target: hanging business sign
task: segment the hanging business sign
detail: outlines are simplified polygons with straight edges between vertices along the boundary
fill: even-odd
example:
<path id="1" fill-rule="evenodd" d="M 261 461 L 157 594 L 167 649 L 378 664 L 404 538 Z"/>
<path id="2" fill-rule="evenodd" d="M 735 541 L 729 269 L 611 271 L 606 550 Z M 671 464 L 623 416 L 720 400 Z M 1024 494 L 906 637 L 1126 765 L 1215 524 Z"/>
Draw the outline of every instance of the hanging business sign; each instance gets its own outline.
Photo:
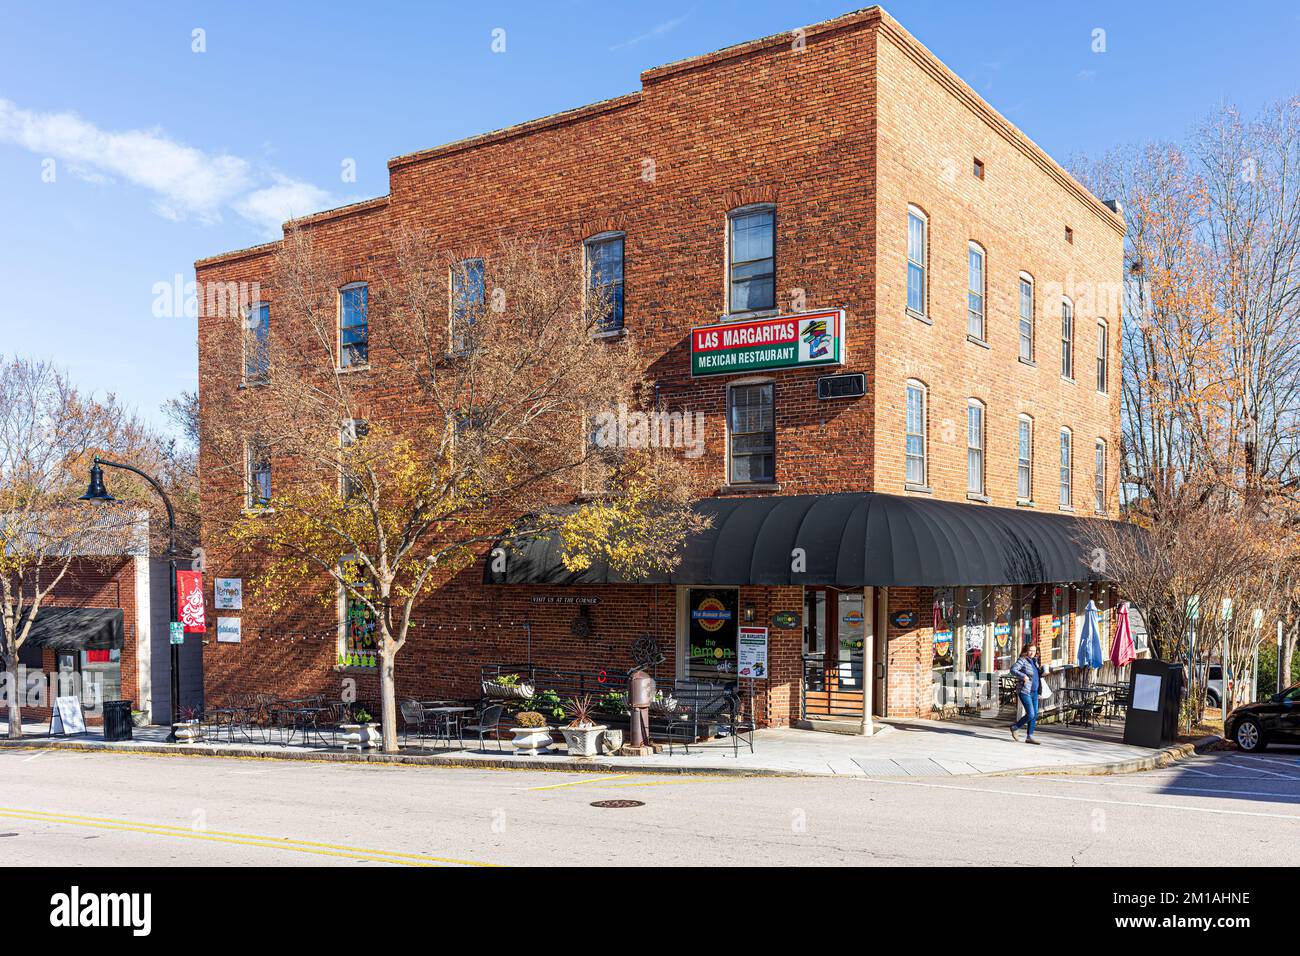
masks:
<path id="1" fill-rule="evenodd" d="M 816 312 L 746 321 L 727 322 L 693 329 L 691 336 L 691 371 L 693 376 L 735 374 L 755 371 L 843 364 L 845 360 L 845 315 L 843 310 L 825 310 Z"/>
<path id="2" fill-rule="evenodd" d="M 758 679 L 765 679 L 768 674 L 768 631 L 767 627 L 740 626 L 738 630 L 737 647 L 737 673 L 739 677 Z"/>
<path id="3" fill-rule="evenodd" d="M 891 613 L 890 618 L 890 622 L 892 626 L 898 629 L 911 629 L 917 622 L 917 613 L 913 610 L 899 610 Z"/>
<path id="4" fill-rule="evenodd" d="M 241 619 L 237 617 L 217 617 L 216 638 L 218 643 L 242 643 L 242 628 Z"/>
<path id="5" fill-rule="evenodd" d="M 796 629 L 800 627 L 801 623 L 801 617 L 798 612 L 786 610 L 787 611 L 779 611 L 773 614 L 771 620 L 773 627 L 780 629 Z"/>

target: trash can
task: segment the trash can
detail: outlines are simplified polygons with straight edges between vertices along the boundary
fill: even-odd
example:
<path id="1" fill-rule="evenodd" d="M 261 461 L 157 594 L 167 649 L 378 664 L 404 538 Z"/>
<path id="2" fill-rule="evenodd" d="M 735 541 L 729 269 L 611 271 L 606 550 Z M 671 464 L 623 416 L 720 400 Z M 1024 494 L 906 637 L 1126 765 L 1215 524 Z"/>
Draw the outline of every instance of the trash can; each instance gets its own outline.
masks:
<path id="1" fill-rule="evenodd" d="M 132 700 L 110 700 L 103 703 L 103 736 L 106 741 L 114 741 L 129 740 L 133 738 L 133 726 L 131 716 Z"/>

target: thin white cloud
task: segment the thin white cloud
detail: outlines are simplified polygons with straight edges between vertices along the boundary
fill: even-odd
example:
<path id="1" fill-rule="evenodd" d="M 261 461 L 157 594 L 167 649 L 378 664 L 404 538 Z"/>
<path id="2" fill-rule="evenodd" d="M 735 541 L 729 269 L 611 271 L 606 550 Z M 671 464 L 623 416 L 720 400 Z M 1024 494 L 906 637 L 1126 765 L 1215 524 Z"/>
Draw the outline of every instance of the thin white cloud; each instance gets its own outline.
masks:
<path id="1" fill-rule="evenodd" d="M 660 23 L 647 32 L 610 47 L 611 52 L 623 49 L 665 35 L 675 29 L 688 19 L 690 15 L 686 14 Z"/>
<path id="2" fill-rule="evenodd" d="M 168 138 L 160 129 L 107 131 L 71 112 L 43 113 L 21 109 L 11 101 L 0 99 L 0 143 L 11 143 L 45 158 L 54 158 L 70 173 L 95 184 L 123 180 L 150 192 L 156 212 L 171 220 L 194 218 L 206 223 L 219 222 L 225 209 L 231 209 L 265 231 L 276 230 L 287 216 L 274 221 L 278 209 L 287 209 L 300 216 L 331 205 L 332 197 L 325 191 L 307 183 L 289 179 L 271 170 L 261 170 L 245 159 L 225 153 L 211 154 Z"/>

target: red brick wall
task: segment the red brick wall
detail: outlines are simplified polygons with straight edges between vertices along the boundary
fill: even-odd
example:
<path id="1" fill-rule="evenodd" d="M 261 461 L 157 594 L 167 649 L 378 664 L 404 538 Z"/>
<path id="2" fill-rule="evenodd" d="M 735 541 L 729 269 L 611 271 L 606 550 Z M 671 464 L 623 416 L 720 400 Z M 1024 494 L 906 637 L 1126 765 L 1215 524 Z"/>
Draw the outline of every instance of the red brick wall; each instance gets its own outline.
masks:
<path id="1" fill-rule="evenodd" d="M 564 114 L 390 161 L 390 195 L 301 221 L 340 282 L 378 279 L 386 265 L 385 238 L 404 224 L 429 228 L 450 258 L 487 254 L 499 235 L 541 234 L 572 247 L 599 231 L 624 229 L 626 318 L 667 408 L 706 414 L 706 452 L 697 462 L 716 494 L 725 486 L 725 377 L 691 380 L 688 329 L 717 320 L 725 310 L 725 230 L 727 210 L 756 201 L 776 203 L 778 303 L 782 311 L 834 307 L 848 312 L 848 370 L 867 373 L 867 398 L 817 401 L 815 371 L 776 371 L 777 480 L 780 494 L 903 489 L 902 386 L 911 377 L 931 385 L 931 484 L 937 497 L 965 500 L 964 414 L 968 396 L 987 401 L 988 492 L 994 504 L 1014 504 L 1015 415 L 1024 410 L 1036 416 L 1036 506 L 1055 508 L 1053 458 L 1059 425 L 1074 427 L 1076 506 L 1089 502 L 1093 436 L 1118 433 L 1118 394 L 1100 396 L 1091 388 L 1088 332 L 1093 316 L 1076 296 L 1077 383 L 1054 374 L 1048 283 L 1099 285 L 1118 279 L 1121 238 L 1114 218 L 875 7 L 790 36 L 760 41 L 646 72 L 639 92 Z M 480 663 L 523 656 L 519 631 L 496 626 L 530 611 L 525 589 L 484 589 L 476 568 L 431 597 L 420 618 L 461 626 L 419 630 L 399 659 L 398 684 L 450 695 L 473 692 Z M 335 608 L 307 605 L 271 617 L 246 598 L 243 644 L 206 646 L 209 698 L 254 688 L 284 694 L 336 686 Z M 631 636 L 651 627 L 665 648 L 674 647 L 672 613 L 648 622 L 652 594 L 674 607 L 671 589 L 603 589 L 592 640 L 574 641 L 560 608 L 534 608 L 534 658 L 556 666 L 587 667 L 625 659 Z M 238 321 L 204 314 L 199 323 L 200 400 L 205 417 L 241 400 Z M 929 712 L 929 638 L 919 629 L 890 637 L 890 713 Z M 907 203 L 921 204 L 931 213 L 931 326 L 903 315 Z M 275 244 L 197 262 L 198 282 L 256 282 L 271 305 L 271 335 L 283 334 L 270 284 Z M 771 724 L 798 716 L 800 678 L 799 633 L 774 631 L 772 675 L 762 706 Z M 989 251 L 989 350 L 966 342 L 964 296 L 967 239 L 978 239 Z M 203 453 L 204 540 L 211 575 L 251 577 L 252 563 L 233 559 L 211 520 L 224 493 L 214 482 L 235 482 Z M 410 416 L 409 400 L 386 374 L 383 314 L 372 310 L 371 370 L 357 373 L 370 388 L 369 418 Z M 1040 280 L 1038 368 L 1017 363 L 1013 295 L 1020 268 Z M 777 609 L 802 610 L 799 589 L 746 589 L 765 621 Z M 986 179 L 967 182 L 972 154 L 986 161 Z M 928 622 L 929 592 L 915 592 Z M 1075 242 L 1063 248 L 1064 225 L 1074 228 Z M 1119 316 L 1109 316 L 1116 350 Z"/>

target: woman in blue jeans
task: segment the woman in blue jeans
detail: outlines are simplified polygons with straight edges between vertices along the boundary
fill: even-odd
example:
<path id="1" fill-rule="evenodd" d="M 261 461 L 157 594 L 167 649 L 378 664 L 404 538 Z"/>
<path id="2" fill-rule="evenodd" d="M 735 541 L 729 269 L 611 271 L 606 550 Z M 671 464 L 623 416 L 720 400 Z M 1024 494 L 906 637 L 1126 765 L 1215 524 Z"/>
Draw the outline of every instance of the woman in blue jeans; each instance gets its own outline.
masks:
<path id="1" fill-rule="evenodd" d="M 1039 695 L 1041 684 L 1041 667 L 1037 659 L 1038 649 L 1034 643 L 1028 642 L 1023 645 L 1019 658 L 1010 669 L 1010 673 L 1020 679 L 1018 696 L 1026 713 L 1010 726 L 1011 736 L 1017 740 L 1017 731 L 1027 723 L 1026 743 L 1037 745 L 1038 741 L 1033 738 L 1039 706 Z"/>

